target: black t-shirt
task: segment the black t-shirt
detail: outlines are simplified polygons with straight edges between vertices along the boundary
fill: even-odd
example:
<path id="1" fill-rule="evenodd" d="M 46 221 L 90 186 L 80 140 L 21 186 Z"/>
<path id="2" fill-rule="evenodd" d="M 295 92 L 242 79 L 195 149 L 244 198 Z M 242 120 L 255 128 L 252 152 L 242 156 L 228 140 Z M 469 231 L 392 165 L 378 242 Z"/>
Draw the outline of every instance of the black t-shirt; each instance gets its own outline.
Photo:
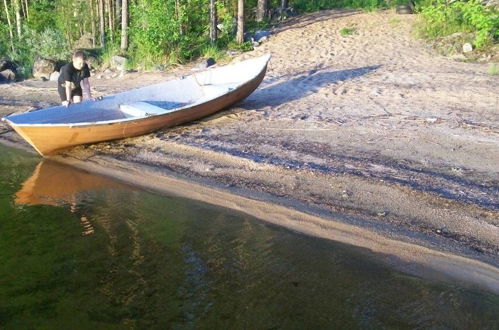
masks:
<path id="1" fill-rule="evenodd" d="M 80 84 L 83 79 L 90 77 L 90 71 L 88 66 L 85 62 L 81 70 L 78 70 L 74 67 L 72 62 L 71 62 L 61 67 L 58 82 L 60 85 L 65 86 L 65 82 L 68 81 L 72 82 L 71 90 L 81 87 Z"/>

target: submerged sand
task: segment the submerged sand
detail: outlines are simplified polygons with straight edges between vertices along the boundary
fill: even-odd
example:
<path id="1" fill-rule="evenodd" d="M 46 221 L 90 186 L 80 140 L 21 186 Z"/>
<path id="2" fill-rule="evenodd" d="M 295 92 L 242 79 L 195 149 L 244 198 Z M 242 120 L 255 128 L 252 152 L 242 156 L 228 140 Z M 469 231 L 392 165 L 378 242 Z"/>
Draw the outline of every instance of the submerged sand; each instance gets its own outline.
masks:
<path id="1" fill-rule="evenodd" d="M 499 291 L 499 77 L 488 73 L 488 64 L 459 62 L 438 55 L 414 36 L 416 17 L 412 15 L 398 15 L 391 11 L 368 13 L 348 11 L 324 11 L 292 19 L 275 28 L 268 42 L 235 60 L 270 53 L 272 58 L 267 75 L 260 88 L 244 101 L 223 112 L 200 121 L 135 138 L 74 148 L 58 159 L 125 179 L 127 169 L 136 176 L 147 173 L 143 180 L 130 179 L 136 183 L 162 190 L 158 185 L 161 177 L 175 176 L 211 188 L 199 199 L 241 209 L 264 220 L 313 235 L 347 242 L 399 257 L 408 265 L 415 261 L 428 265 L 438 263 L 444 268 L 445 260 L 467 260 L 469 266 L 448 267 L 456 274 L 462 269 L 463 276 L 483 274 L 489 287 Z M 1 115 L 58 103 L 55 83 L 34 81 L 0 86 Z M 104 95 L 173 78 L 190 72 L 190 66 L 184 66 L 168 72 L 129 74 L 111 79 L 91 80 L 96 95 Z M 0 139 L 22 146 L 24 142 L 5 126 L 0 126 Z M 341 36 L 342 28 L 354 28 L 354 34 Z M 332 226 L 350 238 L 341 239 L 338 233 L 332 234 Z M 216 191 L 234 194 L 217 199 Z M 299 212 L 299 217 L 279 215 L 287 212 Z M 200 188 L 184 188 L 195 196 Z M 231 196 L 247 208 L 230 203 Z M 351 234 L 361 231 L 362 237 Z M 275 211 L 282 207 L 289 211 Z"/>

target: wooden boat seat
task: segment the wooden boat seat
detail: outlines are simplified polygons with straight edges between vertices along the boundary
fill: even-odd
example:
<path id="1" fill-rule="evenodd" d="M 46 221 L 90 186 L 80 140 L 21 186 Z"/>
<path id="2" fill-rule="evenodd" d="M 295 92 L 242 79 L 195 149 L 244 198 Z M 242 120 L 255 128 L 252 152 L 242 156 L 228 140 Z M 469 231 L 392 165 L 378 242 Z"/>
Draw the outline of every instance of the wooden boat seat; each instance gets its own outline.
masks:
<path id="1" fill-rule="evenodd" d="M 151 104 L 146 102 L 132 102 L 134 103 L 120 105 L 120 110 L 128 117 L 145 117 L 165 113 L 171 111 Z"/>

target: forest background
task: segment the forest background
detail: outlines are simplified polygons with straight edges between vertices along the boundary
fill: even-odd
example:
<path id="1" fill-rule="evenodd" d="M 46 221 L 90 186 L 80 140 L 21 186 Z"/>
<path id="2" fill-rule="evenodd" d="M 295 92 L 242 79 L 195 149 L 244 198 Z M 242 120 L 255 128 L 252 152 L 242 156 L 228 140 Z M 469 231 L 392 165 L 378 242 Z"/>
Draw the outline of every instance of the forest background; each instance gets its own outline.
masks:
<path id="1" fill-rule="evenodd" d="M 126 56 L 128 69 L 149 69 L 154 66 L 186 62 L 201 57 L 223 57 L 227 50 L 251 50 L 254 44 L 245 40 L 244 33 L 269 28 L 272 24 L 301 13 L 334 8 L 351 8 L 371 11 L 409 4 L 420 17 L 419 36 L 429 39 L 438 39 L 452 34 L 463 33 L 478 51 L 496 47 L 499 40 L 499 7 L 492 1 L 421 0 L 409 3 L 405 0 L 1 0 L 0 23 L 0 57 L 16 63 L 18 77 L 30 78 L 34 61 L 38 59 L 49 59 L 55 61 L 68 61 L 72 52 L 77 49 L 86 49 L 96 56 L 98 63 L 105 64 L 114 55 Z"/>

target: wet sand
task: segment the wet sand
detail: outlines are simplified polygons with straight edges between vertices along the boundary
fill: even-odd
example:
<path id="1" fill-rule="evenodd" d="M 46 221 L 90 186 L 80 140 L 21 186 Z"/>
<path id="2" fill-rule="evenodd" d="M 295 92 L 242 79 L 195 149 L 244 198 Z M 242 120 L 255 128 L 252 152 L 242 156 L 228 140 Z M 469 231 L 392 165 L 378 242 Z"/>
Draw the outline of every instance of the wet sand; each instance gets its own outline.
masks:
<path id="1" fill-rule="evenodd" d="M 458 277 L 475 277 L 497 292 L 499 277 L 499 78 L 487 73 L 488 64 L 458 62 L 438 55 L 413 36 L 416 17 L 391 12 L 363 13 L 348 11 L 324 11 L 289 20 L 274 30 L 268 41 L 252 52 L 243 54 L 239 59 L 269 53 L 273 55 L 267 75 L 260 88 L 244 101 L 227 110 L 200 121 L 135 138 L 74 148 L 57 159 L 159 190 L 171 190 L 165 180 L 183 179 L 195 185 L 179 193 L 248 212 L 264 220 L 315 236 L 338 240 L 365 247 L 399 258 L 406 268 L 414 268 L 413 263 L 426 264 Z M 55 83 L 27 81 L 20 83 L 0 86 L 1 115 L 58 103 Z M 135 73 L 111 79 L 92 79 L 95 96 L 104 95 L 169 79 L 190 72 L 190 65 L 162 73 Z M 1 140 L 20 147 L 27 145 L 5 126 L 0 126 Z M 355 28 L 354 35 L 341 36 L 340 29 Z"/>

